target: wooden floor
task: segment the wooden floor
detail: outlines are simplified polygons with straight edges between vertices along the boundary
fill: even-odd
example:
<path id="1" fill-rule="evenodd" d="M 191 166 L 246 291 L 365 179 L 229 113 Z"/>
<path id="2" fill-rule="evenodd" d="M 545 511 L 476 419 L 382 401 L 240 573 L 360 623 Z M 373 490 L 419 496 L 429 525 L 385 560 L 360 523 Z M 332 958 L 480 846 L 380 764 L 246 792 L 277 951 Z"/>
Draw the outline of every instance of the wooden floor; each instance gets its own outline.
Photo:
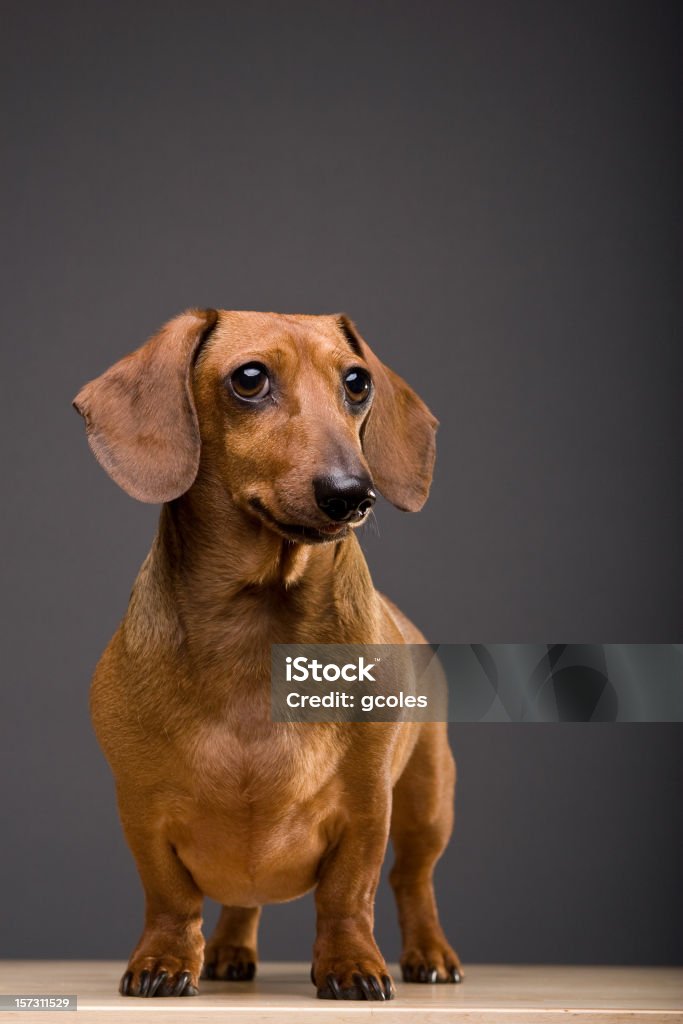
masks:
<path id="1" fill-rule="evenodd" d="M 216 1023 L 221 1013 L 233 1024 L 299 1024 L 382 1021 L 386 1024 L 437 1024 L 468 1022 L 472 1024 L 558 1024 L 562 1022 L 613 1024 L 644 1022 L 683 1022 L 683 969 L 661 968 L 599 967 L 468 966 L 466 980 L 460 985 L 399 985 L 396 1001 L 382 1004 L 325 1002 L 317 1000 L 308 978 L 308 964 L 266 964 L 261 966 L 255 983 L 202 982 L 200 996 L 190 998 L 145 1000 L 119 997 L 116 989 L 125 964 L 117 962 L 35 961 L 4 961 L 0 963 L 0 994 L 77 994 L 79 1010 L 74 1017 L 61 1013 L 58 1019 L 65 1024 L 71 1019 L 80 1024 L 145 1021 L 149 1024 L 177 1024 L 189 1017 L 190 1024 Z M 0 1013 L 0 1020 L 25 1023 L 55 1020 L 55 1013 L 29 1011 Z"/>

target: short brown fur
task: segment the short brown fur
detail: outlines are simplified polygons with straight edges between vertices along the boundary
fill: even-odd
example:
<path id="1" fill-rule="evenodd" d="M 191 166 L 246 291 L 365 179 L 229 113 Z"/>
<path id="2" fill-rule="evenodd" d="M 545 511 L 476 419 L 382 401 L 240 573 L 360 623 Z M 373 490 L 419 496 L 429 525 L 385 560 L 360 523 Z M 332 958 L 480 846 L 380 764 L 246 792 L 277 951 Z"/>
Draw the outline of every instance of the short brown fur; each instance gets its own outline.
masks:
<path id="1" fill-rule="evenodd" d="M 390 833 L 397 857 L 391 874 L 403 937 L 402 968 L 407 981 L 458 981 L 462 969 L 439 924 L 432 884 L 432 871 L 452 832 L 455 768 L 444 723 L 289 724 L 270 720 L 270 648 L 273 643 L 423 643 L 423 635 L 374 587 L 352 527 L 331 525 L 313 500 L 312 479 L 339 464 L 371 474 L 380 491 L 398 507 L 416 511 L 427 499 L 433 464 L 436 421 L 410 387 L 379 361 L 347 318 L 194 310 L 174 319 L 144 346 L 83 388 L 73 403 L 85 419 L 90 444 L 102 465 L 127 492 L 142 501 L 163 502 L 158 533 L 134 586 L 125 618 L 97 665 L 90 696 L 93 723 L 114 775 L 122 823 L 147 897 L 144 928 L 120 988 L 127 995 L 194 994 L 201 978 L 250 979 L 257 960 L 257 923 L 262 904 L 294 899 L 315 887 L 317 928 L 311 976 L 321 997 L 389 999 L 394 989 L 373 936 L 374 896 Z M 262 407 L 247 406 L 229 391 L 230 374 L 252 359 L 271 367 L 279 388 Z M 361 414 L 348 411 L 340 375 L 351 366 L 366 366 L 374 382 L 374 397 Z M 217 928 L 205 946 L 200 926 L 204 895 L 224 905 Z"/>

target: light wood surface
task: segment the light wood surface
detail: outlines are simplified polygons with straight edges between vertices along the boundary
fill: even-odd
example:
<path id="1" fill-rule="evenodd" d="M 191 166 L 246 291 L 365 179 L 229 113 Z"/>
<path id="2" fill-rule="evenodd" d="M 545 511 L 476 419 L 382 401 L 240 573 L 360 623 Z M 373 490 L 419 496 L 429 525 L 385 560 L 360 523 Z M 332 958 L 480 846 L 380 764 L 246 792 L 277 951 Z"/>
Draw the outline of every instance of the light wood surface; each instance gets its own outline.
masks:
<path id="1" fill-rule="evenodd" d="M 645 1022 L 683 1022 L 683 969 L 628 967 L 466 966 L 467 979 L 460 985 L 397 985 L 397 1000 L 382 1004 L 328 1002 L 317 1000 L 308 978 L 308 964 L 261 964 L 255 983 L 202 982 L 199 997 L 149 1000 L 118 997 L 117 985 L 125 966 L 123 962 L 17 961 L 0 962 L 0 992 L 16 994 L 77 994 L 79 1008 L 77 1014 L 41 1012 L 0 1012 L 2 1022 L 33 1024 L 57 1019 L 63 1024 L 111 1024 L 120 1018 L 126 1024 L 178 1024 L 185 1020 L 215 1024 L 222 1013 L 231 1024 L 339 1024 L 362 1024 L 362 1020 L 382 1021 L 386 1024 L 442 1024 L 446 1022 L 478 1024 L 558 1024 L 564 1022 L 615 1024 Z"/>

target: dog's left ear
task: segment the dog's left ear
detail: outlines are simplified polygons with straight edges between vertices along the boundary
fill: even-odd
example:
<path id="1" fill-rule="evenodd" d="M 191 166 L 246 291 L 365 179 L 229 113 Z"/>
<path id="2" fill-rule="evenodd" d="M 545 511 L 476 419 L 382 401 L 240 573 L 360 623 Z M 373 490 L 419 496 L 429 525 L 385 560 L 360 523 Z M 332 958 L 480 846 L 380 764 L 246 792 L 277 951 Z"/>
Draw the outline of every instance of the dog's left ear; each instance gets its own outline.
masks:
<path id="1" fill-rule="evenodd" d="M 372 376 L 375 391 L 372 408 L 362 429 L 363 450 L 375 483 L 386 499 L 401 510 L 413 512 L 422 508 L 428 496 L 432 478 L 436 451 L 435 438 L 438 422 L 425 404 L 404 380 L 387 367 L 376 357 L 351 320 L 345 314 L 336 318 L 340 328 L 352 350 L 366 362 Z"/>
<path id="2" fill-rule="evenodd" d="M 171 320 L 141 347 L 115 364 L 99 377 L 84 386 L 72 403 L 85 420 L 88 441 L 98 461 L 119 486 L 131 496 L 144 502 L 161 503 L 177 498 L 192 486 L 198 470 L 200 457 L 200 434 L 191 381 L 193 363 L 200 346 L 217 323 L 218 313 L 213 309 L 189 311 Z"/>

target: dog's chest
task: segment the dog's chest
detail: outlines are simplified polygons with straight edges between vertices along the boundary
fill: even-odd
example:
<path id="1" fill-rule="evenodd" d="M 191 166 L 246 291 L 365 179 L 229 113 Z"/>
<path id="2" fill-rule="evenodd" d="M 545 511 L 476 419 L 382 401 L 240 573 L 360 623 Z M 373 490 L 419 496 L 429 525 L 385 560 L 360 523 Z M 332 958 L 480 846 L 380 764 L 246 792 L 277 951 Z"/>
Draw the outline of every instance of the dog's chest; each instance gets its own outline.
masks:
<path id="1" fill-rule="evenodd" d="M 200 803 L 207 799 L 230 807 L 231 811 L 286 804 L 300 806 L 313 799 L 335 777 L 346 746 L 335 727 L 273 722 L 242 717 L 238 720 L 228 718 L 202 724 L 195 733 L 190 749 L 191 768 L 190 777 L 194 796 Z"/>
<path id="2" fill-rule="evenodd" d="M 337 773 L 342 755 L 331 731 L 272 723 L 259 734 L 245 735 L 242 729 L 232 729 L 224 722 L 216 721 L 195 731 L 187 756 L 188 760 L 168 814 L 168 835 L 180 857 L 203 892 L 227 905 L 250 905 L 291 899 L 308 890 L 315 882 L 317 868 L 335 830 L 330 811 L 340 804 L 342 782 Z"/>

